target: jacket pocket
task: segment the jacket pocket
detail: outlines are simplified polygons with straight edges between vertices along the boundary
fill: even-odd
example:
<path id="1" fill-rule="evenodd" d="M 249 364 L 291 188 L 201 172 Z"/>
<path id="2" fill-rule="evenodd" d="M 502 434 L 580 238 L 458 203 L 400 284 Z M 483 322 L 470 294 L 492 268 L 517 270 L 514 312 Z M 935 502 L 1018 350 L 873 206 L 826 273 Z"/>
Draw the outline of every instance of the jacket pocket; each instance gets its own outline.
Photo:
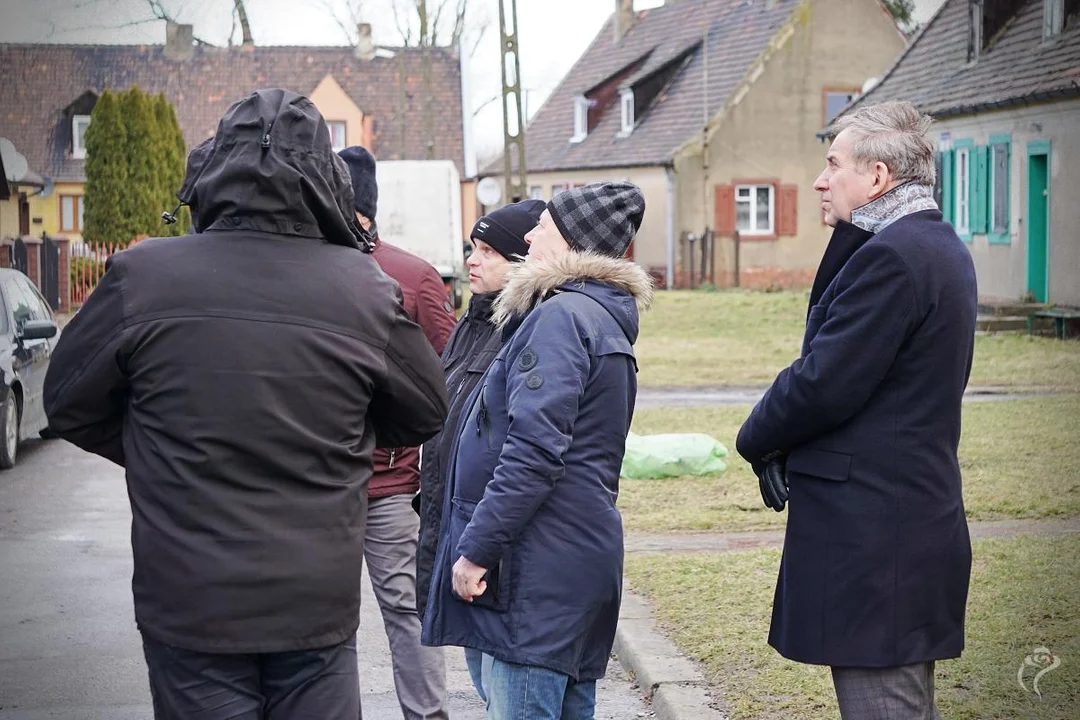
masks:
<path id="1" fill-rule="evenodd" d="M 504 613 L 509 609 L 510 601 L 511 551 L 508 549 L 495 567 L 488 569 L 483 579 L 488 584 L 483 594 L 468 602 L 457 596 L 452 589 L 452 567 L 459 557 L 455 549 L 450 553 L 451 561 L 451 570 L 449 574 L 451 587 L 451 596 L 456 600 L 465 604 Z M 471 519 L 477 503 L 461 498 L 453 498 L 451 513 L 451 547 L 456 548 L 457 543 Z"/>
<path id="2" fill-rule="evenodd" d="M 813 448 L 800 448 L 789 455 L 786 462 L 786 468 L 789 472 L 793 472 L 815 478 L 840 482 L 848 480 L 852 458 L 850 454 L 829 451 Z"/>

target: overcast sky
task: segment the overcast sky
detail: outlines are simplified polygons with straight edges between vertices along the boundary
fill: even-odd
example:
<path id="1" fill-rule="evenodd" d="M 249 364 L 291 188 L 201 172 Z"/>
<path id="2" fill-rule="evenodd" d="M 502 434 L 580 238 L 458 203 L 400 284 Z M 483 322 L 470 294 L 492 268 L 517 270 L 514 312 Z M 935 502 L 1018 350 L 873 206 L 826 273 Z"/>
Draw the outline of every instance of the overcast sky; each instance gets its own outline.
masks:
<path id="1" fill-rule="evenodd" d="M 164 43 L 164 22 L 150 21 L 149 0 L 0 0 L 0 42 L 113 43 Z M 614 0 L 517 0 L 522 81 L 527 115 L 534 113 L 586 48 L 617 4 Z M 360 7 L 361 19 L 372 24 L 375 43 L 394 46 L 401 43 L 391 6 L 395 0 L 244 0 L 254 39 L 258 45 L 344 45 L 349 41 L 334 16 L 351 26 L 346 2 Z M 500 92 L 498 25 L 498 0 L 470 0 L 471 25 L 488 25 L 469 63 L 472 108 L 477 111 L 474 124 L 477 151 L 483 155 L 498 151 L 502 144 L 501 102 L 488 102 Z M 232 0 L 157 0 L 176 20 L 193 24 L 196 37 L 215 44 L 227 44 L 232 26 Z M 944 0 L 916 0 L 916 18 L 924 22 Z M 664 0 L 635 0 L 636 10 L 662 5 Z M 429 7 L 435 7 L 441 0 L 429 0 Z M 696 0 L 679 0 L 691 4 Z"/>

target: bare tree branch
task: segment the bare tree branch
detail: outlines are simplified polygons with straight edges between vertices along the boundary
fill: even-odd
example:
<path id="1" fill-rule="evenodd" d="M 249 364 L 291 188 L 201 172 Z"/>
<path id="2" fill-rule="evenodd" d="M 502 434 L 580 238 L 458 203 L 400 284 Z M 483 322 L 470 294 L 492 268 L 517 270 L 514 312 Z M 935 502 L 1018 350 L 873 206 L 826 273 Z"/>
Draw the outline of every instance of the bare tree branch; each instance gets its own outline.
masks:
<path id="1" fill-rule="evenodd" d="M 336 3 L 331 0 L 322 0 L 321 4 L 342 32 L 349 45 L 355 46 L 359 40 L 358 33 L 358 26 L 360 22 L 362 5 L 361 0 L 343 0 L 343 3 Z M 336 9 L 337 4 L 344 4 L 348 17 L 343 20 Z"/>
<path id="2" fill-rule="evenodd" d="M 159 0 L 147 0 L 151 13 L 154 15 L 155 19 L 164 20 L 171 22 L 175 22 L 174 18 L 172 17 Z"/>
<path id="3" fill-rule="evenodd" d="M 502 94 L 489 97 L 474 109 L 472 114 L 474 117 L 482 111 L 484 107 L 485 107 L 496 101 L 501 100 Z"/>
<path id="4" fill-rule="evenodd" d="M 436 7 L 434 17 L 429 26 L 429 40 L 428 45 L 436 47 L 439 43 L 439 29 L 442 23 L 441 22 L 443 11 L 450 0 L 441 0 Z"/>
<path id="5" fill-rule="evenodd" d="M 427 7 L 427 0 L 415 0 L 416 8 L 419 19 L 420 28 L 419 33 L 420 40 L 419 45 L 425 47 L 429 47 L 432 33 L 432 28 L 429 22 L 429 15 Z"/>
<path id="6" fill-rule="evenodd" d="M 401 36 L 404 46 L 408 47 L 412 45 L 412 38 L 411 25 L 407 17 L 403 16 L 399 11 L 398 2 L 395 0 L 391 5 L 396 28 Z"/>
<path id="7" fill-rule="evenodd" d="M 254 43 L 248 18 L 243 0 L 234 0 L 234 6 L 242 31 L 243 40 L 242 41 L 243 45 L 248 46 L 254 45 Z"/>
<path id="8" fill-rule="evenodd" d="M 462 37 L 466 30 L 466 15 L 469 4 L 469 0 L 457 0 L 457 4 L 455 12 L 454 21 L 450 44 L 454 49 L 458 48 Z"/>
<path id="9" fill-rule="evenodd" d="M 490 15 L 484 14 L 478 21 L 474 15 L 472 19 L 472 32 L 475 32 L 475 38 L 472 43 L 472 46 L 469 52 L 470 59 L 475 56 L 484 37 L 487 30 L 491 27 L 492 21 Z M 468 29 L 466 33 L 470 32 Z"/>
<path id="10" fill-rule="evenodd" d="M 232 48 L 234 44 L 234 38 L 237 27 L 237 14 L 235 6 L 234 7 L 231 16 L 231 27 L 228 35 L 227 46 Z"/>

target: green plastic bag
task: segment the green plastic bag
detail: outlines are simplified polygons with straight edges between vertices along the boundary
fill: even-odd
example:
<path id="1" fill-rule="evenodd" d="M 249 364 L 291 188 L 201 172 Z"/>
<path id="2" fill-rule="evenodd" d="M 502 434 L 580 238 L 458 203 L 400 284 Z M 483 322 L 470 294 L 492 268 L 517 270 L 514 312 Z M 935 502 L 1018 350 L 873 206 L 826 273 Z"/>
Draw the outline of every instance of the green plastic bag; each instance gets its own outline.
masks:
<path id="1" fill-rule="evenodd" d="M 627 436 L 626 449 L 621 470 L 621 477 L 632 479 L 659 479 L 686 476 L 698 476 L 723 472 L 727 468 L 724 460 L 729 454 L 728 449 L 721 443 L 708 435 L 699 433 L 681 434 L 663 434 L 642 436 L 631 433 Z"/>

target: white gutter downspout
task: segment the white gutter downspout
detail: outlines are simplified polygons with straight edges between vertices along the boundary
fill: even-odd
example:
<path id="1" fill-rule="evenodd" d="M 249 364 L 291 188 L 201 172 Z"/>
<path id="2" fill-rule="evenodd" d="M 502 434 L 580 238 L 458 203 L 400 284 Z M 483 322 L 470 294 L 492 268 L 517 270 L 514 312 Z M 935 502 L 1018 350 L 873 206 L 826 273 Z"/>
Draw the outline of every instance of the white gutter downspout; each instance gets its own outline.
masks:
<path id="1" fill-rule="evenodd" d="M 666 239 L 667 260 L 666 287 L 669 291 L 675 288 L 675 264 L 676 244 L 675 239 L 676 235 L 675 188 L 675 175 L 673 165 L 665 167 L 666 181 L 667 216 Z"/>
<path id="2" fill-rule="evenodd" d="M 470 59 L 466 51 L 466 44 L 464 35 L 460 38 L 458 47 L 461 84 L 461 97 L 463 132 L 463 161 L 464 179 L 474 180 L 477 175 L 477 159 L 474 146 L 472 100 L 471 96 L 472 88 L 471 78 L 468 65 Z"/>

